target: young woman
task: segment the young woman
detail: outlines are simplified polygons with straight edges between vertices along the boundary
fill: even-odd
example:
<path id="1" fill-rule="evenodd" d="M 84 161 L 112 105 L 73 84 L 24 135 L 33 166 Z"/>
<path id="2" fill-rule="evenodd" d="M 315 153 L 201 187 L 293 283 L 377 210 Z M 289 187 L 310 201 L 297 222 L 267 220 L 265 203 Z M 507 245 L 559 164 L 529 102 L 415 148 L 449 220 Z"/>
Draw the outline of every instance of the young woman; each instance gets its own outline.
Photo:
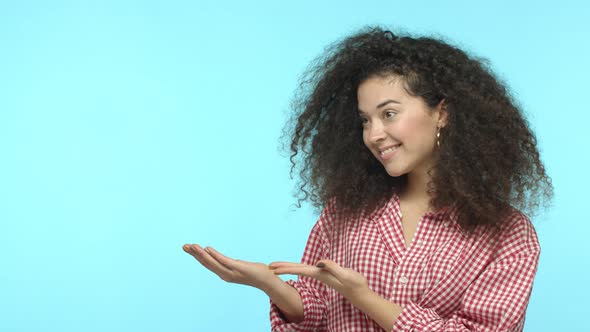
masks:
<path id="1" fill-rule="evenodd" d="M 540 160 L 535 138 L 521 112 L 504 87 L 481 61 L 440 40 L 397 35 L 378 27 L 365 29 L 336 43 L 321 56 L 304 76 L 296 101 L 290 134 L 293 168 L 300 162 L 302 200 L 308 199 L 323 210 L 309 237 L 301 263 L 275 262 L 268 265 L 231 259 L 212 249 L 186 244 L 183 249 L 225 281 L 253 286 L 267 292 L 271 301 L 271 324 L 274 331 L 521 331 L 541 249 L 534 229 L 524 210 L 532 212 L 552 197 L 552 185 Z M 283 282 L 277 274 L 297 274 L 299 280 Z"/>

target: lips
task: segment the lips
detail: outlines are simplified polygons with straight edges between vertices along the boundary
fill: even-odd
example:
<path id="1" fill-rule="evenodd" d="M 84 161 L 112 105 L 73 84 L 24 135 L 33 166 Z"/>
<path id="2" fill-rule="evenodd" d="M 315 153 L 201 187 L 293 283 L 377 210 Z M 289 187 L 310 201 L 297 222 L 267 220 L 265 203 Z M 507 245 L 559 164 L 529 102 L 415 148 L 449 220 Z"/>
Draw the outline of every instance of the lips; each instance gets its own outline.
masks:
<path id="1" fill-rule="evenodd" d="M 402 144 L 399 144 L 395 145 L 384 148 L 379 149 L 380 151 L 380 157 L 385 160 L 392 156 L 399 148 Z"/>

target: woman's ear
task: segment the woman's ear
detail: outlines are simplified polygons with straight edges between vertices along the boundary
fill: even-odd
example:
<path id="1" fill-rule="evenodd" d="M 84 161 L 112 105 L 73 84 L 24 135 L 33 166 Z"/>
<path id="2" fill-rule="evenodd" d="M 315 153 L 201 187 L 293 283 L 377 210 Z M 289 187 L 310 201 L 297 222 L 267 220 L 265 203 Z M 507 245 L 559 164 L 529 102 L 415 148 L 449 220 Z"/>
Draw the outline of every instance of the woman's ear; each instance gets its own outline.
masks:
<path id="1" fill-rule="evenodd" d="M 437 126 L 441 127 L 445 127 L 446 126 L 448 122 L 448 118 L 447 105 L 446 99 L 442 99 L 437 106 L 435 110 L 438 114 Z"/>

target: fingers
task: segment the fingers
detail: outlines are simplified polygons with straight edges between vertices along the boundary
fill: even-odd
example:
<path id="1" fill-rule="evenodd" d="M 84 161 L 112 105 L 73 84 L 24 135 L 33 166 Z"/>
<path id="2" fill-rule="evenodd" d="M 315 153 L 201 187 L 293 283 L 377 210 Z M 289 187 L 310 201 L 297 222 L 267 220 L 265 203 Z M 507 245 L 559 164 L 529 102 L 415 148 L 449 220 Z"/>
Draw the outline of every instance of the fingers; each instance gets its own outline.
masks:
<path id="1" fill-rule="evenodd" d="M 288 274 L 303 275 L 310 276 L 311 273 L 319 271 L 318 269 L 312 266 L 306 264 L 287 262 L 273 262 L 269 264 L 269 268 L 276 274 Z"/>
<path id="2" fill-rule="evenodd" d="M 284 262 L 274 262 L 269 265 L 270 269 L 277 275 L 288 274 L 299 275 L 317 278 L 317 274 L 321 271 L 318 268 L 310 265 Z"/>
<path id="3" fill-rule="evenodd" d="M 323 259 L 313 265 L 285 262 L 274 262 L 269 265 L 276 275 L 291 274 L 313 278 L 325 284 L 346 296 L 352 294 L 352 291 L 366 287 L 366 279 L 359 273 L 351 269 L 345 268 L 331 260 Z"/>
<path id="4" fill-rule="evenodd" d="M 304 264 L 285 262 L 274 262 L 269 265 L 270 267 L 276 275 L 290 274 L 309 277 L 320 281 L 324 283 L 333 288 L 342 286 L 342 284 L 335 275 L 334 275 L 327 269 L 316 266 Z"/>
<path id="5" fill-rule="evenodd" d="M 280 262 L 273 262 L 269 264 L 269 266 L 272 270 L 273 269 L 281 267 L 291 267 L 300 266 L 304 266 L 305 264 L 296 263 L 288 262 L 284 262 L 278 261 Z"/>
<path id="6" fill-rule="evenodd" d="M 186 252 L 190 254 L 202 264 L 205 267 L 225 280 L 232 272 L 231 268 L 228 267 L 222 264 L 211 255 L 211 248 L 203 249 L 199 245 L 195 244 L 191 245 L 187 244 L 182 247 Z"/>
<path id="7" fill-rule="evenodd" d="M 343 267 L 331 260 L 324 259 L 319 261 L 315 264 L 323 270 L 331 275 L 342 285 L 349 285 L 353 282 L 355 284 L 359 282 L 360 278 L 364 278 L 361 274 L 351 269 Z"/>
<path id="8" fill-rule="evenodd" d="M 238 262 L 237 260 L 233 259 L 230 258 L 223 255 L 214 249 L 208 246 L 207 251 L 217 262 L 218 262 L 229 269 L 233 270 Z"/>
<path id="9" fill-rule="evenodd" d="M 324 260 L 321 260 L 316 263 L 316 267 L 328 272 L 333 275 L 338 279 L 343 281 L 346 277 L 346 270 L 336 263 L 332 261 L 327 259 L 322 259 Z"/>
<path id="10" fill-rule="evenodd" d="M 330 285 L 346 297 L 351 297 L 356 295 L 354 294 L 362 294 L 365 290 L 369 290 L 367 280 L 361 273 L 349 268 L 345 268 L 330 260 L 320 260 L 315 266 L 324 266 L 320 269 L 338 281 Z"/>

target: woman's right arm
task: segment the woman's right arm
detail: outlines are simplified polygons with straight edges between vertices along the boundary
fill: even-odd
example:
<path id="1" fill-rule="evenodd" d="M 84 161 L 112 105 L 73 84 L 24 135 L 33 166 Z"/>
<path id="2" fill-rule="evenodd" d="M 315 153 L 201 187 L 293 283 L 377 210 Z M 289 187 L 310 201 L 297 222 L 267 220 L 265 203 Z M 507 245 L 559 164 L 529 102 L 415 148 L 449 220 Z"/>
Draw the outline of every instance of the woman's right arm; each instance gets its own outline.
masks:
<path id="1" fill-rule="evenodd" d="M 287 319 L 292 322 L 298 322 L 303 320 L 303 306 L 301 298 L 299 294 L 295 289 L 284 282 L 265 264 L 238 260 L 227 257 L 210 247 L 203 249 L 197 244 L 186 244 L 182 248 L 194 257 L 205 267 L 217 275 L 223 280 L 227 282 L 248 285 L 259 289 L 265 292 L 278 307 Z"/>
<path id="2" fill-rule="evenodd" d="M 278 280 L 272 282 L 268 289 L 263 290 L 269 297 L 272 303 L 277 306 L 280 311 L 286 319 L 288 321 L 292 323 L 300 323 L 304 319 L 303 304 L 302 299 L 299 293 L 295 288 L 284 282 L 279 277 Z"/>
<path id="3" fill-rule="evenodd" d="M 294 319 L 285 312 L 279 302 L 275 302 L 271 297 L 271 309 L 270 314 L 272 331 L 276 332 L 291 331 L 326 331 L 327 303 L 328 290 L 324 284 L 315 279 L 303 276 L 299 276 L 297 281 L 290 280 L 285 283 L 286 286 L 293 288 L 299 297 L 302 304 L 302 309 L 303 315 Z M 311 231 L 306 244 L 301 263 L 309 265 L 314 265 L 321 259 L 329 258 L 328 252 L 330 247 L 325 227 L 329 227 L 331 215 L 329 206 L 323 210 L 318 221 Z M 276 263 L 270 263 L 271 267 Z"/>
<path id="4" fill-rule="evenodd" d="M 325 331 L 326 303 L 326 286 L 313 278 L 301 277 L 296 281 L 290 280 L 285 282 L 276 275 L 266 264 L 243 261 L 229 258 L 209 247 L 204 249 L 196 244 L 187 244 L 182 247 L 205 267 L 227 282 L 249 285 L 265 292 L 271 300 L 271 324 L 273 331 L 308 330 Z M 321 259 L 326 258 L 328 245 L 322 226 L 327 221 L 329 208 L 326 208 L 313 228 L 307 242 L 302 260 L 303 264 L 314 264 Z"/>

